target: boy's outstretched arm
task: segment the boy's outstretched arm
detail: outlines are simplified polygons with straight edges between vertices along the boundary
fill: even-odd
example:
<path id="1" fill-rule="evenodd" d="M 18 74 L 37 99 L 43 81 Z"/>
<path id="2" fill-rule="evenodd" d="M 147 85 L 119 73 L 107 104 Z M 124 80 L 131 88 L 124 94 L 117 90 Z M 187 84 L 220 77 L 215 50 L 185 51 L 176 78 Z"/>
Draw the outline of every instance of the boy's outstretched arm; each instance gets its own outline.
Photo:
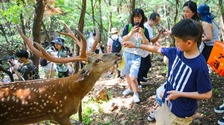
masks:
<path id="1" fill-rule="evenodd" d="M 148 45 L 144 44 L 140 44 L 139 48 L 147 51 L 161 54 L 161 47 L 160 46 Z M 131 42 L 127 41 L 128 42 L 124 42 L 123 45 L 125 47 L 132 48 L 136 48 L 136 44 L 135 44 Z"/>
<path id="2" fill-rule="evenodd" d="M 171 91 L 166 92 L 168 93 L 167 101 L 168 100 L 174 100 L 180 97 L 183 97 L 195 99 L 210 99 L 212 96 L 212 90 L 208 92 L 204 93 L 192 92 L 181 92 L 173 90 Z"/>

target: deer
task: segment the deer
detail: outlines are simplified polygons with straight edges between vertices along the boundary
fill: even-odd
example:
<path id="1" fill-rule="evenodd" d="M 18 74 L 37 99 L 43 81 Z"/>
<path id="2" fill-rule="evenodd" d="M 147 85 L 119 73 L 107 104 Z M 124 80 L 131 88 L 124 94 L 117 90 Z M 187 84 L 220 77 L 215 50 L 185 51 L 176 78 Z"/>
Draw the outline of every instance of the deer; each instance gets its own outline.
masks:
<path id="1" fill-rule="evenodd" d="M 60 63 L 64 63 L 76 61 L 85 61 L 88 63 L 80 71 L 73 75 L 63 78 L 54 78 L 12 82 L 0 87 L 0 125 L 21 125 L 25 124 L 36 123 L 45 120 L 49 120 L 57 123 L 61 125 L 72 125 L 69 119 L 70 116 L 77 113 L 81 101 L 90 90 L 92 89 L 96 82 L 101 76 L 104 72 L 110 68 L 115 64 L 121 62 L 121 54 L 88 54 L 86 51 L 86 41 L 82 33 L 77 30 L 75 30 L 83 43 L 80 44 L 81 48 L 81 55 L 68 58 L 59 58 L 52 56 L 45 51 L 41 46 L 41 45 L 27 38 L 23 33 L 17 25 L 19 33 L 23 40 L 35 55 L 53 62 Z M 70 33 L 69 33 L 68 36 L 75 35 Z"/>

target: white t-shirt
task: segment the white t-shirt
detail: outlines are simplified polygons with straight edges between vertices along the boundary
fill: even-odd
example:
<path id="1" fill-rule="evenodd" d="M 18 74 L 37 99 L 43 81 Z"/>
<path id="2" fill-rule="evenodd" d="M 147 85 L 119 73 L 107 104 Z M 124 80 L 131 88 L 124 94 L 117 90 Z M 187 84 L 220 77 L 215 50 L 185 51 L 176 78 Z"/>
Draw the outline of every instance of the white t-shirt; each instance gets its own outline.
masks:
<path id="1" fill-rule="evenodd" d="M 86 42 L 87 41 L 86 51 L 90 51 L 95 40 L 94 40 L 93 36 L 89 36 L 91 37 L 87 38 Z M 101 50 L 100 46 L 96 46 L 98 47 L 95 49 L 99 49 L 99 54 L 102 54 L 102 50 Z"/>
<path id="2" fill-rule="evenodd" d="M 43 67 L 45 70 L 50 70 L 55 69 L 56 71 L 56 64 L 53 62 L 51 62 L 47 60 L 47 65 Z M 46 50 L 49 54 L 55 56 L 53 57 L 57 57 L 57 51 L 55 51 L 50 48 Z"/>
<path id="3" fill-rule="evenodd" d="M 148 22 L 146 22 L 145 24 L 144 22 L 144 26 L 148 31 L 150 40 L 152 37 L 153 39 L 153 30 L 151 26 L 150 26 Z"/>

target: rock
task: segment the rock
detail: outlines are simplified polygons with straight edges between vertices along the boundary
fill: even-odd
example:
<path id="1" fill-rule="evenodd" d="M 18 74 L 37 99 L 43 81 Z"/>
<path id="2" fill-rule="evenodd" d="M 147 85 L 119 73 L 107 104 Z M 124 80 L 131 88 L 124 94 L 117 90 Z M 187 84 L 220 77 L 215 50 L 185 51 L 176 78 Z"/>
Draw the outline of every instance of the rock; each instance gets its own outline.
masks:
<path id="1" fill-rule="evenodd" d="M 105 101 L 109 100 L 109 98 L 107 92 L 105 88 L 102 88 L 102 89 L 96 92 L 95 97 L 96 102 L 99 102 L 101 100 Z"/>

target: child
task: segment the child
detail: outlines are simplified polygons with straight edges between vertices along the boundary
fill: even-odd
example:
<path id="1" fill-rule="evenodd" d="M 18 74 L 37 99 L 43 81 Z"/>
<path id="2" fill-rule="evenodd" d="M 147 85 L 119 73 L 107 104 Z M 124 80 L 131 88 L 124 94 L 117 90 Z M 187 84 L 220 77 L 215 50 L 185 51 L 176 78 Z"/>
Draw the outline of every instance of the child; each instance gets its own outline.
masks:
<path id="1" fill-rule="evenodd" d="M 172 29 L 172 35 L 174 36 L 175 42 L 176 47 L 169 48 L 165 48 L 157 46 L 140 44 L 140 45 L 129 42 L 125 42 L 124 45 L 126 47 L 135 48 L 134 47 L 143 49 L 152 52 L 159 53 L 165 55 L 169 59 L 168 66 L 168 75 L 166 88 L 162 99 L 163 103 L 162 106 L 164 106 L 165 100 L 170 101 L 172 105 L 171 112 L 169 116 L 170 124 L 175 124 L 188 125 L 193 121 L 193 116 L 197 109 L 197 99 L 207 99 L 211 98 L 212 94 L 212 88 L 211 84 L 207 65 L 205 60 L 203 56 L 199 52 L 198 48 L 201 42 L 202 34 L 202 27 L 200 23 L 191 19 L 183 19 L 175 25 Z"/>
<path id="2" fill-rule="evenodd" d="M 19 70 L 21 74 L 25 81 L 26 80 L 30 80 L 39 79 L 39 76 L 38 71 L 32 60 L 29 59 L 29 53 L 25 50 L 19 50 L 16 54 L 17 57 L 19 62 L 23 64 L 19 67 Z"/>

